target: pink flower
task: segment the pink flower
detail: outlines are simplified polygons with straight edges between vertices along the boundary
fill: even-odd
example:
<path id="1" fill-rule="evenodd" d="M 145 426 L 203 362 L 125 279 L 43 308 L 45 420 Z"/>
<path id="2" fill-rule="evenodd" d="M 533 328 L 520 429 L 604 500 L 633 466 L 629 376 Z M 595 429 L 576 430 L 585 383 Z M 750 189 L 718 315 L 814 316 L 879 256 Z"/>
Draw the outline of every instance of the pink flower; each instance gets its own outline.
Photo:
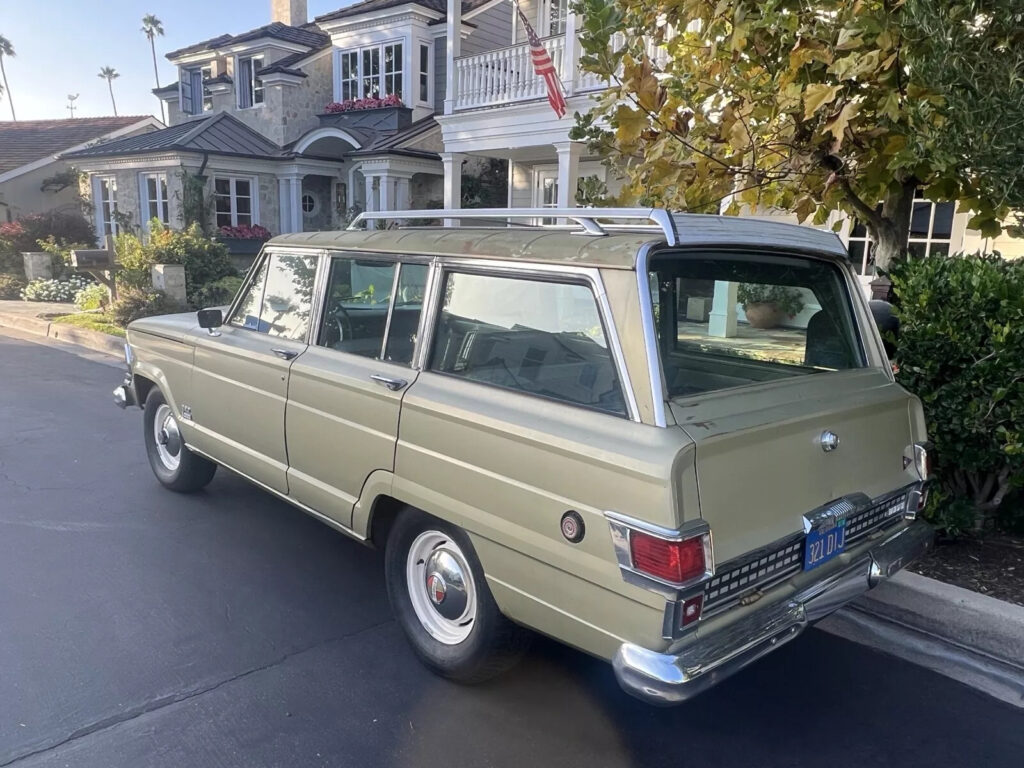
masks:
<path id="1" fill-rule="evenodd" d="M 219 229 L 219 236 L 223 238 L 234 239 L 254 239 L 267 240 L 272 237 L 271 231 L 259 225 L 241 225 L 239 226 L 224 226 Z"/>
<path id="2" fill-rule="evenodd" d="M 383 97 L 369 97 L 358 99 L 350 99 L 339 102 L 333 102 L 326 105 L 325 110 L 326 113 L 338 113 L 358 110 L 375 109 L 383 107 L 404 106 L 401 97 L 397 94 L 390 94 Z"/>

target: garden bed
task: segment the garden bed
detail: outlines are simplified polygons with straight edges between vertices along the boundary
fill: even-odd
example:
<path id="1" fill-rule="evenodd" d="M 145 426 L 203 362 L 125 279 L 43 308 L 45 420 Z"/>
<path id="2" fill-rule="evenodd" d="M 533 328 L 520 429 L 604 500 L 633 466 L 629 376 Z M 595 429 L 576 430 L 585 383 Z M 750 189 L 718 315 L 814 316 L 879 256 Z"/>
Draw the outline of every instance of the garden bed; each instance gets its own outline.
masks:
<path id="1" fill-rule="evenodd" d="M 935 548 L 925 557 L 909 566 L 909 570 L 931 578 L 1009 602 L 1024 606 L 1024 539 L 1014 536 L 992 535 L 980 538 L 966 538 L 946 541 L 940 540 Z"/>
<path id="2" fill-rule="evenodd" d="M 125 330 L 116 324 L 109 314 L 97 312 L 85 312 L 53 317 L 50 322 L 75 326 L 81 328 L 125 338 Z"/>

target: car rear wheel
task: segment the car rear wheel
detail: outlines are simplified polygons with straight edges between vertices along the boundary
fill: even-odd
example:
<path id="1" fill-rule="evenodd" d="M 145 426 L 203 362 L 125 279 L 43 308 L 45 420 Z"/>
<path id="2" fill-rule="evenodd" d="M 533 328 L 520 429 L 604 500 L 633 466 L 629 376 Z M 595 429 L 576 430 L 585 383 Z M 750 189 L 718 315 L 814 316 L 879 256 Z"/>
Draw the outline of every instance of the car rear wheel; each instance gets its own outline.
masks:
<path id="1" fill-rule="evenodd" d="M 157 479 L 168 489 L 184 493 L 198 491 L 211 481 L 216 471 L 217 465 L 189 450 L 183 440 L 173 411 L 158 388 L 154 387 L 147 397 L 144 409 L 144 438 L 150 465 Z"/>
<path id="2" fill-rule="evenodd" d="M 395 615 L 420 659 L 436 673 L 456 681 L 470 683 L 486 680 L 508 669 L 517 662 L 529 643 L 529 633 L 502 616 L 487 585 L 478 559 L 467 535 L 461 529 L 409 508 L 396 521 L 389 534 L 386 546 L 386 575 L 389 598 Z"/>

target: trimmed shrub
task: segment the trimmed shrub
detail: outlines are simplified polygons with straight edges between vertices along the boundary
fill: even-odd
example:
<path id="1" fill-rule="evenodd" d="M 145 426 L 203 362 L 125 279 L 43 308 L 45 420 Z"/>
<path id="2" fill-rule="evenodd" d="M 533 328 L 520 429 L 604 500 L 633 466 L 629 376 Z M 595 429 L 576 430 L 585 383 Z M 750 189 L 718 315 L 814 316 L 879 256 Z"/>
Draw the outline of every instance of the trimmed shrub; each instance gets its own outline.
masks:
<path id="1" fill-rule="evenodd" d="M 152 290 L 128 289 L 121 293 L 117 301 L 112 304 L 110 313 L 112 318 L 117 325 L 124 327 L 134 320 L 146 317 L 177 313 L 187 309 L 178 302 L 161 291 Z"/>
<path id="2" fill-rule="evenodd" d="M 0 274 L 0 299 L 20 299 L 21 293 L 25 288 L 26 284 L 24 280 L 15 275 L 7 274 Z"/>
<path id="3" fill-rule="evenodd" d="M 110 303 L 109 293 L 107 288 L 103 285 L 96 283 L 87 286 L 79 291 L 74 298 L 74 302 L 78 308 L 86 311 L 102 309 Z"/>
<path id="4" fill-rule="evenodd" d="M 196 308 L 213 307 L 229 304 L 234 298 L 242 284 L 243 278 L 239 276 L 228 276 L 198 287 L 193 293 L 191 302 Z"/>
<path id="5" fill-rule="evenodd" d="M 237 274 L 226 246 L 204 235 L 196 223 L 183 230 L 172 230 L 153 220 L 150 225 L 149 242 L 143 243 L 136 235 L 124 233 L 118 236 L 115 244 L 118 260 L 122 268 L 117 277 L 119 285 L 144 290 L 151 286 L 151 267 L 156 264 L 181 264 L 185 268 L 187 296 L 190 304 L 197 305 L 193 295 L 201 286 Z"/>
<path id="6" fill-rule="evenodd" d="M 997 255 L 959 255 L 904 261 L 892 267 L 891 277 L 899 304 L 900 330 L 896 353 L 899 382 L 922 399 L 929 435 L 936 448 L 935 466 L 940 486 L 937 503 L 929 505 L 933 521 L 954 535 L 966 528 L 968 519 L 976 530 L 991 525 L 1008 493 L 1024 484 L 1024 261 L 1005 261 Z"/>
<path id="7" fill-rule="evenodd" d="M 27 301 L 48 302 L 72 302 L 78 292 L 92 283 L 84 277 L 75 276 L 67 279 L 39 279 L 31 281 L 21 292 L 21 298 Z"/>

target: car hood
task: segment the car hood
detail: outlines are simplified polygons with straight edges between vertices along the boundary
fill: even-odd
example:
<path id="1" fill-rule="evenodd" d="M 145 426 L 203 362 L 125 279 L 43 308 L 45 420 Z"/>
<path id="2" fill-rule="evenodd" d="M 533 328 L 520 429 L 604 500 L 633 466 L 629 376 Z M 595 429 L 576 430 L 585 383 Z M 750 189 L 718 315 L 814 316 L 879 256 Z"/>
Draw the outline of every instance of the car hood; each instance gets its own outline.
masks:
<path id="1" fill-rule="evenodd" d="M 190 336 L 194 335 L 199 329 L 197 317 L 195 312 L 180 313 L 141 318 L 130 323 L 127 327 L 128 339 L 132 343 L 132 336 L 137 333 L 144 333 L 184 342 Z"/>

